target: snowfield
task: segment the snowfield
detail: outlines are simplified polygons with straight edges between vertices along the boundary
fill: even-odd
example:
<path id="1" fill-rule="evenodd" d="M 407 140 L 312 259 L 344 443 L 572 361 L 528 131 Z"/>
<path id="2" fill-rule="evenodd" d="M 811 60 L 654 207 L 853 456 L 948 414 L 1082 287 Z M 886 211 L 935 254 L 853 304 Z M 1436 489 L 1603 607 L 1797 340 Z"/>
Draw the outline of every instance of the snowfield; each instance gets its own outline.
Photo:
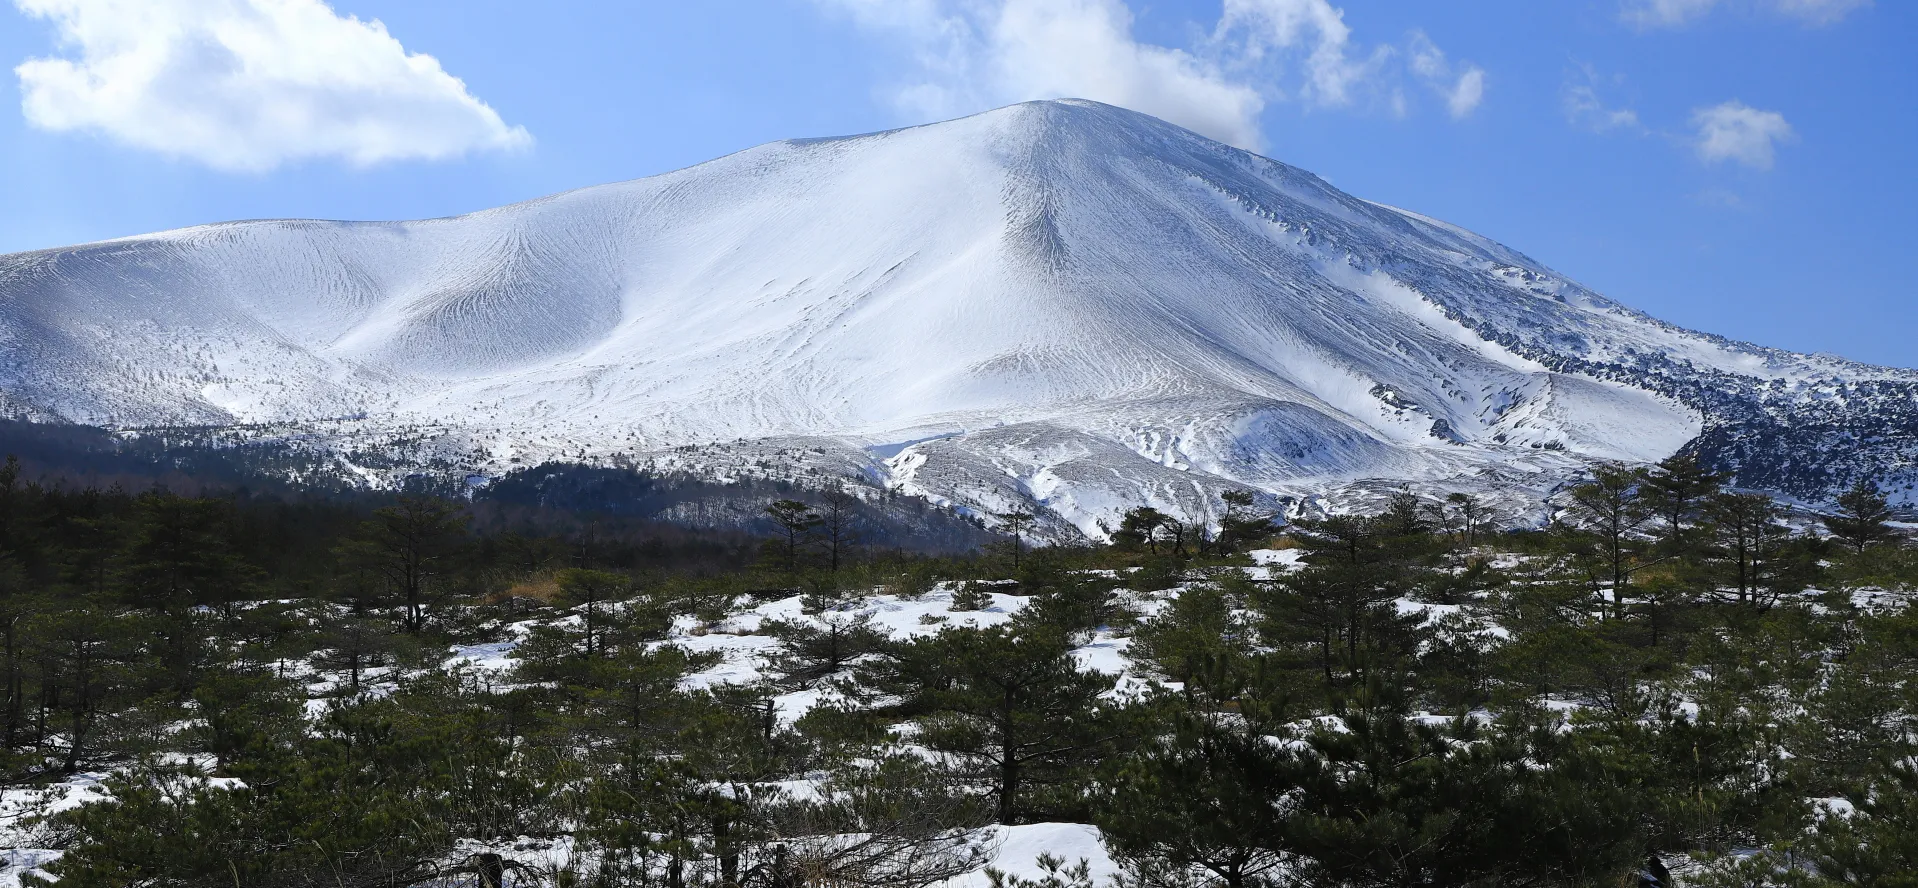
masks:
<path id="1" fill-rule="evenodd" d="M 1024 104 L 946 123 L 862 136 L 772 143 L 681 171 L 453 218 L 393 223 L 245 221 L 0 258 L 0 406 L 7 415 L 123 427 L 268 425 L 349 451 L 426 437 L 478 474 L 551 459 L 654 461 L 687 446 L 805 437 L 828 440 L 869 479 L 980 514 L 1035 506 L 1052 538 L 1092 537 L 1124 507 L 1143 503 L 1205 517 L 1221 489 L 1250 488 L 1297 499 L 1379 479 L 1504 497 L 1518 511 L 1594 460 L 1655 461 L 1695 441 L 1753 485 L 1810 496 L 1861 464 L 1908 481 L 1918 444 L 1918 374 L 1744 345 L 1662 324 L 1591 292 L 1517 252 L 1447 224 L 1343 194 L 1315 176 L 1124 109 L 1067 99 Z M 1782 433 L 1822 435 L 1821 463 L 1771 469 L 1761 445 Z M 691 466 L 719 475 L 735 469 L 718 456 Z M 362 469 L 373 484 L 399 468 Z"/>

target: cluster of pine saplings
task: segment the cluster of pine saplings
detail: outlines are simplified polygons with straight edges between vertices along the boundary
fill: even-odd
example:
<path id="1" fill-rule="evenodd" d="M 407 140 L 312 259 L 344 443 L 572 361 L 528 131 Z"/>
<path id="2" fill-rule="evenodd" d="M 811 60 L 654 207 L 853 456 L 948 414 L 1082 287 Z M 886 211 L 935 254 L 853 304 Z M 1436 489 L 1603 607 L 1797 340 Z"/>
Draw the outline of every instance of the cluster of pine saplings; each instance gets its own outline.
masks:
<path id="1" fill-rule="evenodd" d="M 119 886 L 839 886 L 931 886 L 988 865 L 1005 824 L 1091 823 L 1127 886 L 1329 886 L 1904 885 L 1918 869 L 1918 611 L 1918 557 L 1875 490 L 1862 484 L 1821 520 L 1798 516 L 1677 459 L 1651 470 L 1605 469 L 1565 495 L 1550 526 L 1513 531 L 1469 497 L 1396 496 L 1379 511 L 1277 523 L 1248 496 L 1229 496 L 1215 527 L 1136 508 L 1100 547 L 1029 546 L 1030 515 L 1003 516 L 1008 539 L 964 558 L 873 551 L 842 497 L 782 500 L 769 506 L 770 540 L 419 498 L 386 501 L 133 492 L 36 483 L 0 471 L 0 765 L 10 812 L 75 789 L 77 775 L 110 774 L 90 801 L 9 825 L 14 840 L 63 853 L 44 868 L 64 888 Z M 948 613 L 996 607 L 1012 614 L 976 629 L 934 616 L 911 639 L 880 629 L 869 616 L 872 598 L 953 597 Z M 687 681 L 722 664 L 687 639 L 742 630 L 768 637 L 764 674 L 735 681 Z M 1068 858 L 1036 877 L 986 873 L 1003 888 L 1087 886 L 1092 874 Z M 1133 680 L 1089 670 L 1074 649 L 1124 637 Z M 729 616 L 798 595 L 805 614 L 747 625 Z M 1299 567 L 1253 568 L 1251 550 L 1300 549 Z M 479 669 L 448 651 L 507 650 L 511 668 Z"/>

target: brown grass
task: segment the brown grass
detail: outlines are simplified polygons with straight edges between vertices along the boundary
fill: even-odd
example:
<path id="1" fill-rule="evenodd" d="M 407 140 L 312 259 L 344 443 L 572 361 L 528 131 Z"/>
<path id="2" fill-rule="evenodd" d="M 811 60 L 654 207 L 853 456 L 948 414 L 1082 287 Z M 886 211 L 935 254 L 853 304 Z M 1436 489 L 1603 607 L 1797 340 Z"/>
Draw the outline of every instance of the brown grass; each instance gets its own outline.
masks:
<path id="1" fill-rule="evenodd" d="M 557 582 L 551 575 L 528 580 L 515 585 L 492 597 L 496 600 L 502 601 L 512 598 L 532 599 L 551 604 L 558 598 L 560 590 Z"/>

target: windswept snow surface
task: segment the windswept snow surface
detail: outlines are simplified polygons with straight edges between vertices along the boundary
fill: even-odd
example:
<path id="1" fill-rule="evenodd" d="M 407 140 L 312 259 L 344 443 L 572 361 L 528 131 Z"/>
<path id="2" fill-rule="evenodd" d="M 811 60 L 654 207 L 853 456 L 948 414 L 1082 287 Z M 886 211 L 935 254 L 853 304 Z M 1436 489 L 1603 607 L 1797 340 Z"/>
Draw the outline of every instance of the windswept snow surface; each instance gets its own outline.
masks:
<path id="1" fill-rule="evenodd" d="M 1316 177 L 1127 110 L 1070 99 L 1023 104 L 951 122 L 863 136 L 774 143 L 663 176 L 593 188 L 457 218 L 398 223 L 238 222 L 0 258 L 0 407 L 15 415 L 114 426 L 288 424 L 363 443 L 428 427 L 459 441 L 479 471 L 520 460 L 648 455 L 688 445 L 808 436 L 840 440 L 889 484 L 982 513 L 1035 502 L 1054 524 L 1090 532 L 1122 506 L 1148 502 L 1194 511 L 1220 489 L 1242 486 L 1296 496 L 1370 478 L 1543 493 L 1591 459 L 1658 460 L 1713 429 L 1742 429 L 1757 416 L 1784 428 L 1812 400 L 1840 423 L 1891 404 L 1917 412 L 1918 374 L 1746 346 L 1668 326 L 1617 305 L 1509 249 L 1441 222 L 1344 195 Z M 1895 443 L 1918 440 L 1910 416 L 1890 424 Z M 1723 446 L 1762 450 L 1751 437 L 1732 434 Z"/>

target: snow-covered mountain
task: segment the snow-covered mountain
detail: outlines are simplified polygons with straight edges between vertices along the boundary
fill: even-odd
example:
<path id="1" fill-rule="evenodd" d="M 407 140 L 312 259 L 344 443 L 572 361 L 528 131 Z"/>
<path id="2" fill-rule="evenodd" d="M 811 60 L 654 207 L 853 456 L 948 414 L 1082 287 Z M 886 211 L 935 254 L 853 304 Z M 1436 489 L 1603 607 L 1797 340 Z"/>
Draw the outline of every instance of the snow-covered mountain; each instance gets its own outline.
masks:
<path id="1" fill-rule="evenodd" d="M 1090 530 L 1124 506 L 1146 501 L 1204 515 L 1210 493 L 1239 485 L 1291 496 L 1408 483 L 1541 495 L 1594 459 L 1651 461 L 1689 446 L 1753 484 L 1813 499 L 1867 469 L 1907 488 L 1918 456 L 1918 373 L 1761 348 L 1668 326 L 1579 286 L 1520 253 L 1442 222 L 1344 194 L 1314 176 L 1124 109 L 1073 100 L 1022 104 L 955 121 L 870 135 L 773 143 L 681 171 L 453 218 L 397 223 L 245 221 L 0 258 L 0 399 L 12 415 L 119 427 L 251 425 L 329 443 L 350 460 L 391 440 L 431 438 L 481 472 L 553 458 L 666 462 L 722 473 L 777 470 L 768 454 L 806 451 L 911 492 L 986 512 L 1034 501 L 1059 529 Z"/>

